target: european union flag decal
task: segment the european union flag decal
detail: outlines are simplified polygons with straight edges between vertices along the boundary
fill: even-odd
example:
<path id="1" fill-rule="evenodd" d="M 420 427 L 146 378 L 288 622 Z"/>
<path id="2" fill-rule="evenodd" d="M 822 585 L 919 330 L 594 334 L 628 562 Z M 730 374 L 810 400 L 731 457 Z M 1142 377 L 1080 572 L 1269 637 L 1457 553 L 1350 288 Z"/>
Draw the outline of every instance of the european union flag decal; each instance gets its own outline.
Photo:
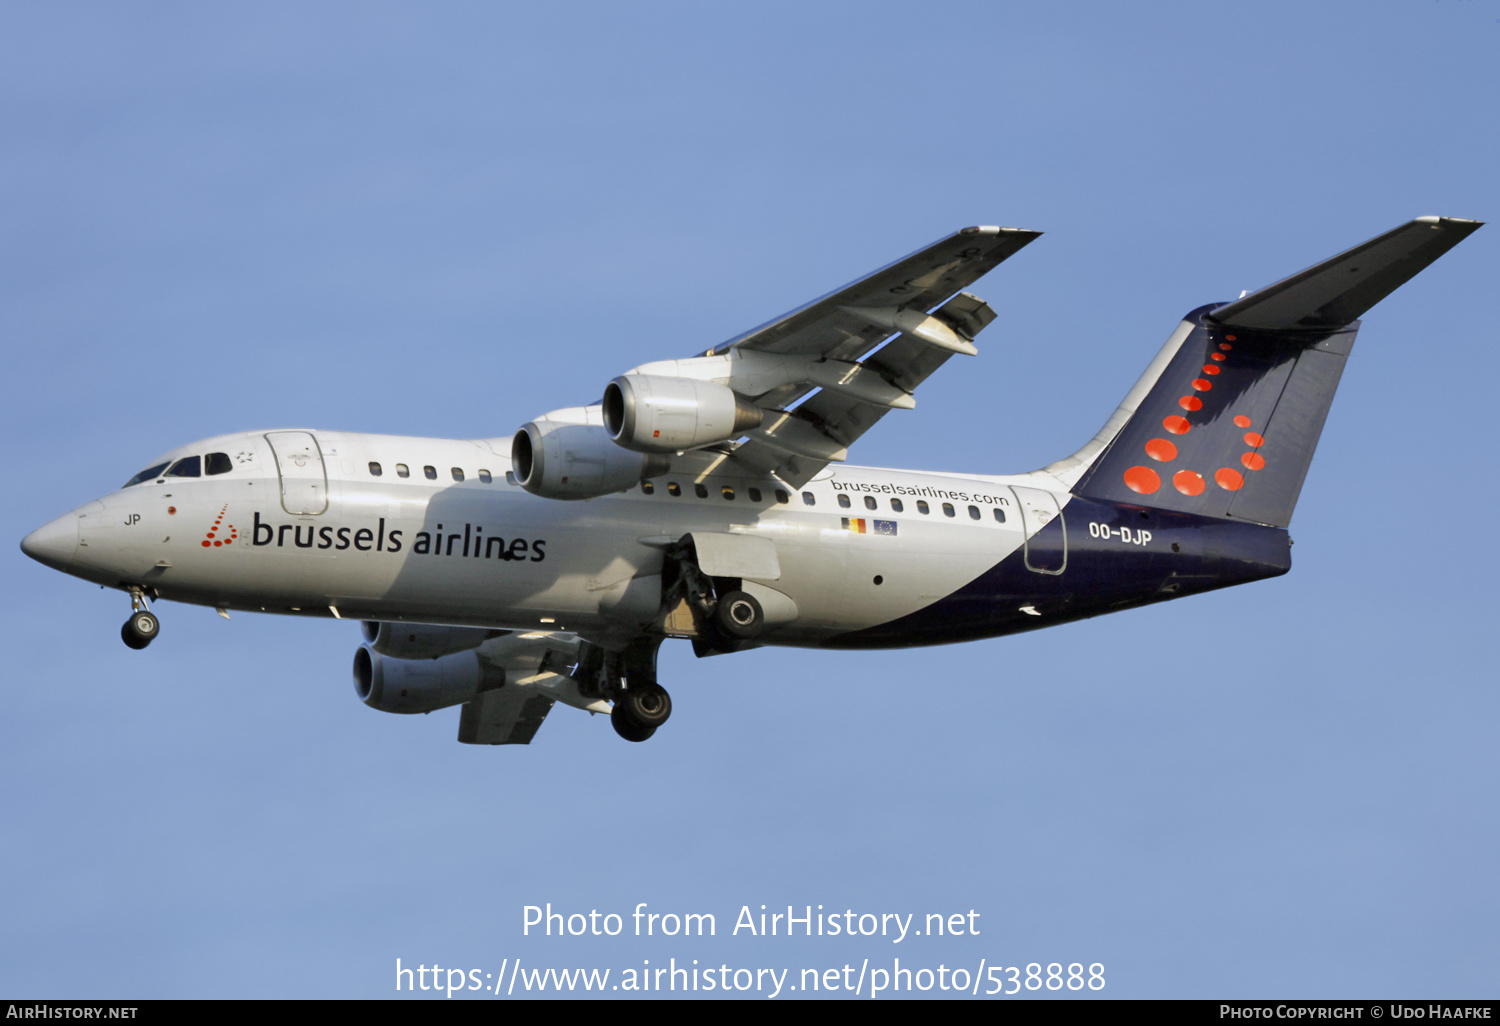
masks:
<path id="1" fill-rule="evenodd" d="M 877 520 L 873 520 L 873 533 L 877 535 L 892 536 L 897 536 L 897 522 L 893 521 Z"/>

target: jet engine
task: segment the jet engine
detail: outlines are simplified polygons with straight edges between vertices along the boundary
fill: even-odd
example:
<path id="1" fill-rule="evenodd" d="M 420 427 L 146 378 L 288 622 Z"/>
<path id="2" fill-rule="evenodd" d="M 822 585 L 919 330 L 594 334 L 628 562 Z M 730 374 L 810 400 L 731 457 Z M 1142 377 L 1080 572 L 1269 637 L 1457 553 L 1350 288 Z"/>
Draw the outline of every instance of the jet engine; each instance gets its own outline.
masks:
<path id="1" fill-rule="evenodd" d="M 664 457 L 631 452 L 613 444 L 605 430 L 600 406 L 559 409 L 524 425 L 513 438 L 512 465 L 517 482 L 530 493 L 547 498 L 571 500 L 587 499 L 627 489 L 643 480 L 666 472 L 669 463 Z"/>
<path id="2" fill-rule="evenodd" d="M 687 378 L 629 374 L 617 377 L 607 384 L 602 402 L 604 427 L 612 441 L 631 451 L 654 453 L 676 452 L 731 439 L 763 423 L 764 411 L 722 384 Z"/>
<path id="3" fill-rule="evenodd" d="M 433 659 L 454 653 L 476 648 L 490 638 L 500 636 L 507 632 L 492 629 L 373 621 L 362 621 L 362 631 L 372 650 L 379 654 L 399 659 Z"/>
<path id="4" fill-rule="evenodd" d="M 404 659 L 381 655 L 368 642 L 356 650 L 353 668 L 354 685 L 359 698 L 372 708 L 391 713 L 424 713 L 466 702 L 481 693 L 499 688 L 505 684 L 506 674 L 503 668 L 472 650 L 455 653 L 436 659 Z"/>

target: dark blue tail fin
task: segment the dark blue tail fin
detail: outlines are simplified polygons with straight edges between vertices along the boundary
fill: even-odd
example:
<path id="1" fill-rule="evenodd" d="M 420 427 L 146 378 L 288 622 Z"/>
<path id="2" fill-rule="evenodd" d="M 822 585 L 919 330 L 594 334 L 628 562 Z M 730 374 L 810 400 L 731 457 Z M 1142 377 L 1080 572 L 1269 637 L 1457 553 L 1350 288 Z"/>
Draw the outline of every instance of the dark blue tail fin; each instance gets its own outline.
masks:
<path id="1" fill-rule="evenodd" d="M 1355 318 L 1481 226 L 1480 222 L 1423 217 L 1234 303 L 1205 306 L 1188 314 L 1176 354 L 1163 353 L 1166 364 L 1123 425 L 1072 487 L 1075 495 L 1287 527 L 1359 325 Z"/>

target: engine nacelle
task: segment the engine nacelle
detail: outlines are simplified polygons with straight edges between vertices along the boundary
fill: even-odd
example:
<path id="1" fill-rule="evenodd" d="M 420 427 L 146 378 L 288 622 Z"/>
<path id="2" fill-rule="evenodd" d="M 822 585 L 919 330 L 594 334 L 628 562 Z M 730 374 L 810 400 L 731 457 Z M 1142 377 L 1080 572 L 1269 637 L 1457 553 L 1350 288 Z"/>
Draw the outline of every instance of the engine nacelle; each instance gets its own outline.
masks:
<path id="1" fill-rule="evenodd" d="M 616 377 L 606 387 L 602 404 L 604 427 L 613 441 L 626 449 L 641 452 L 674 452 L 729 440 L 762 423 L 765 412 L 722 384 L 688 378 L 629 374 Z"/>
<path id="2" fill-rule="evenodd" d="M 355 652 L 353 669 L 354 685 L 359 698 L 370 707 L 386 712 L 407 714 L 428 712 L 466 702 L 482 692 L 493 690 L 506 684 L 505 670 L 472 650 L 448 655 L 438 659 L 402 659 L 381 655 L 366 643 Z"/>
<path id="3" fill-rule="evenodd" d="M 513 439 L 512 464 L 516 480 L 525 490 L 541 497 L 570 500 L 587 499 L 629 488 L 643 480 L 667 472 L 667 459 L 628 451 L 612 443 L 604 428 L 601 406 L 560 409 L 524 425 Z"/>
<path id="4" fill-rule="evenodd" d="M 431 659 L 476 648 L 490 638 L 500 636 L 507 632 L 492 629 L 373 621 L 362 621 L 362 631 L 373 652 L 399 659 Z"/>

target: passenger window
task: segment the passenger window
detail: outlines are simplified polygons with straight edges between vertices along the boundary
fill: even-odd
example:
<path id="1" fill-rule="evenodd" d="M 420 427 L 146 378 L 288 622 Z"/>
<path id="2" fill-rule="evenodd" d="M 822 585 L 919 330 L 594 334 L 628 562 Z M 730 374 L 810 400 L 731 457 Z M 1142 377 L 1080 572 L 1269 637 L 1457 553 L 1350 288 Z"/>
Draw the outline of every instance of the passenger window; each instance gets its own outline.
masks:
<path id="1" fill-rule="evenodd" d="M 130 479 L 123 487 L 129 487 L 157 477 L 165 470 L 168 465 L 166 462 L 150 467 L 140 472 Z"/>
<path id="2" fill-rule="evenodd" d="M 196 478 L 201 476 L 201 457 L 194 456 L 178 460 L 167 472 L 168 477 Z"/>
<path id="3" fill-rule="evenodd" d="M 954 506 L 950 503 L 945 502 L 941 505 L 945 516 L 952 518 L 955 517 L 956 513 Z"/>
<path id="4" fill-rule="evenodd" d="M 205 469 L 207 474 L 211 476 L 230 472 L 233 468 L 233 464 L 229 456 L 225 453 L 210 453 L 205 458 Z"/>
<path id="5" fill-rule="evenodd" d="M 929 514 L 930 510 L 929 504 L 924 500 L 918 500 L 917 507 L 920 514 L 925 515 Z"/>
<path id="6" fill-rule="evenodd" d="M 407 465 L 403 463 L 398 463 L 395 468 L 398 477 L 403 478 L 409 477 L 409 469 Z"/>
<path id="7" fill-rule="evenodd" d="M 890 505 L 893 512 L 903 512 L 904 508 L 904 505 L 902 500 L 898 498 L 892 498 L 890 501 Z"/>
<path id="8" fill-rule="evenodd" d="M 839 493 L 837 499 L 839 506 L 846 509 L 851 507 L 851 501 L 848 495 L 843 493 Z"/>
<path id="9" fill-rule="evenodd" d="M 784 490 L 779 488 L 775 490 L 775 497 L 778 504 L 789 504 L 789 494 Z"/>
<path id="10" fill-rule="evenodd" d="M 375 461 L 370 461 L 368 465 L 370 475 L 378 477 L 383 475 L 382 467 L 380 463 Z"/>
<path id="11" fill-rule="evenodd" d="M 750 487 L 748 490 L 748 496 L 750 500 L 755 503 L 758 503 L 762 501 L 762 494 L 758 488 Z"/>
<path id="12" fill-rule="evenodd" d="M 428 480 L 436 480 L 437 474 L 434 466 L 427 465 L 423 467 L 424 475 Z"/>
<path id="13" fill-rule="evenodd" d="M 802 497 L 805 505 L 810 506 L 815 506 L 815 497 L 813 493 L 806 491 L 802 492 Z"/>
<path id="14" fill-rule="evenodd" d="M 864 503 L 867 509 L 874 511 L 878 508 L 876 499 L 872 496 L 866 495 L 864 498 Z"/>
<path id="15" fill-rule="evenodd" d="M 999 523 L 1005 523 L 1006 517 L 1003 509 L 996 507 L 993 510 L 994 519 Z"/>
<path id="16" fill-rule="evenodd" d="M 670 496 L 677 497 L 681 495 L 681 488 L 679 484 L 675 482 L 668 482 L 667 489 Z"/>
<path id="17" fill-rule="evenodd" d="M 461 482 L 465 480 L 465 475 L 463 469 L 454 466 L 451 470 L 452 477 L 455 482 Z"/>
<path id="18" fill-rule="evenodd" d="M 697 497 L 701 499 L 708 497 L 708 489 L 704 484 L 699 483 L 694 485 L 694 490 Z"/>
<path id="19" fill-rule="evenodd" d="M 650 495 L 654 494 L 654 486 L 652 482 L 648 480 L 649 481 L 641 481 L 641 487 L 642 493 L 646 495 Z"/>
<path id="20" fill-rule="evenodd" d="M 981 519 L 981 513 L 977 506 L 973 505 L 968 505 L 968 511 L 969 515 L 972 520 L 977 520 Z"/>
<path id="21" fill-rule="evenodd" d="M 735 498 L 735 491 L 733 487 L 725 485 L 721 489 L 721 493 L 724 499 L 728 501 L 733 501 Z"/>
<path id="22" fill-rule="evenodd" d="M 479 478 L 482 483 L 490 484 L 493 480 L 491 472 L 486 469 L 480 469 L 478 473 Z"/>

